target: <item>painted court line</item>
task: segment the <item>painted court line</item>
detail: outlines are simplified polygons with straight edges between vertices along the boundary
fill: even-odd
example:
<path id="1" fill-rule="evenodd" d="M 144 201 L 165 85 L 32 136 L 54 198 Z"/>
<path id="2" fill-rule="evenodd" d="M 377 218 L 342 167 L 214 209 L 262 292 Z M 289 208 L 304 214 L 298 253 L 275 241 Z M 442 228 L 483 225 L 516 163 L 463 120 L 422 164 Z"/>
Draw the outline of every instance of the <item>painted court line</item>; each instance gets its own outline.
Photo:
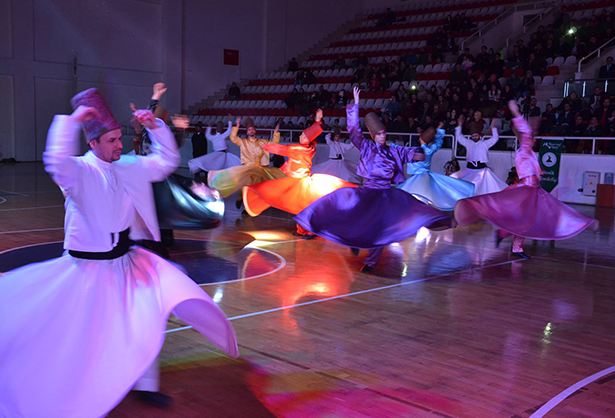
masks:
<path id="1" fill-rule="evenodd" d="M 327 298 L 291 305 L 245 314 L 227 318 L 231 321 L 280 311 L 330 301 L 359 295 L 389 289 L 422 282 L 468 272 L 478 270 L 525 261 L 525 260 L 520 259 L 518 260 L 512 260 L 488 265 L 477 268 L 472 268 L 446 274 L 389 285 L 335 296 Z M 164 331 L 166 334 L 186 330 L 193 328 L 192 326 L 186 326 L 182 327 Z"/>
<path id="2" fill-rule="evenodd" d="M 58 228 L 54 228 L 38 229 L 24 230 L 12 231 L 8 231 L 0 232 L 0 235 L 9 234 L 25 233 L 32 232 L 52 231 L 57 230 L 65 230 L 63 229 L 65 228 L 62 227 Z"/>
<path id="3" fill-rule="evenodd" d="M 272 251 L 256 247 L 252 247 L 252 248 L 271 254 L 275 256 L 280 260 L 280 264 L 274 270 L 257 275 L 252 276 L 240 279 L 229 280 L 220 282 L 201 284 L 198 286 L 203 287 L 217 285 L 231 283 L 247 281 L 266 276 L 276 273 L 281 270 L 285 267 L 287 263 L 286 259 L 282 256 Z"/>
<path id="4" fill-rule="evenodd" d="M 601 378 L 602 377 L 615 372 L 615 365 L 610 367 L 592 375 L 578 382 L 561 392 L 545 404 L 528 418 L 541 418 L 559 404 L 575 392 L 585 386 Z"/>
<path id="5" fill-rule="evenodd" d="M 50 206 L 30 207 L 21 208 L 1 209 L 0 208 L 0 212 L 14 211 L 29 210 L 44 209 L 53 208 L 64 207 L 64 205 L 54 205 Z"/>

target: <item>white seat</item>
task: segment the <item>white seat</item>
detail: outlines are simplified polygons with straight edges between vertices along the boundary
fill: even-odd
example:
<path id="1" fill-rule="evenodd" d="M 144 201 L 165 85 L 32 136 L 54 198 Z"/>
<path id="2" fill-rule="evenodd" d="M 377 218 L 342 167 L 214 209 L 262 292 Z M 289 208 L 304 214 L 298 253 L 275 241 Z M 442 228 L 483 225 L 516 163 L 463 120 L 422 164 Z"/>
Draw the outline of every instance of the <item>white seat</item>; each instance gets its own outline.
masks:
<path id="1" fill-rule="evenodd" d="M 577 60 L 575 56 L 570 56 L 568 57 L 567 57 L 563 64 L 564 66 L 568 66 L 575 65 L 577 62 Z"/>
<path id="2" fill-rule="evenodd" d="M 431 64 L 427 64 L 424 68 L 423 72 L 427 73 L 432 72 L 433 72 L 433 66 Z"/>
<path id="3" fill-rule="evenodd" d="M 450 70 L 451 66 L 449 63 L 443 63 L 441 67 L 441 71 L 445 72 Z"/>
<path id="4" fill-rule="evenodd" d="M 564 65 L 564 58 L 560 56 L 559 56 L 555 58 L 552 64 L 553 66 L 557 66 L 560 67 Z"/>
<path id="5" fill-rule="evenodd" d="M 434 72 L 438 72 L 442 71 L 442 65 L 440 64 L 435 64 L 433 67 L 432 71 Z"/>
<path id="6" fill-rule="evenodd" d="M 540 85 L 540 84 L 542 80 L 543 79 L 539 76 L 534 76 L 534 81 L 536 85 Z"/>
<path id="7" fill-rule="evenodd" d="M 399 88 L 400 82 L 398 81 L 396 81 L 391 85 L 390 90 L 395 91 Z"/>
<path id="8" fill-rule="evenodd" d="M 416 71 L 419 73 L 424 72 L 424 67 L 425 69 L 424 65 L 421 64 L 416 67 Z"/>
<path id="9" fill-rule="evenodd" d="M 553 63 L 553 58 L 549 57 L 550 58 L 546 58 L 547 67 L 551 66 Z"/>
<path id="10" fill-rule="evenodd" d="M 542 80 L 541 85 L 552 85 L 554 84 L 554 80 L 553 76 L 547 75 Z"/>

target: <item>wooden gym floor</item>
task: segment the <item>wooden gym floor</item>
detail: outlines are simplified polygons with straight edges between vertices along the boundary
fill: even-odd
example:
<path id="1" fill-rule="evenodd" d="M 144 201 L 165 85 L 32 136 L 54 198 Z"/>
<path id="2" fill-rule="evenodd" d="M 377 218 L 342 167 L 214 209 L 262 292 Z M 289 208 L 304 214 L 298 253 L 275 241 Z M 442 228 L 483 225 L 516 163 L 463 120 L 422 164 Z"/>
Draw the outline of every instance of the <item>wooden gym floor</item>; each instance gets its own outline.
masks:
<path id="1" fill-rule="evenodd" d="M 182 265 L 231 318 L 239 340 L 241 357 L 233 360 L 220 353 L 198 333 L 171 318 L 162 355 L 162 391 L 174 397 L 175 405 L 166 411 L 139 404 L 130 394 L 109 416 L 115 418 L 142 417 L 251 417 L 340 417 L 615 417 L 615 265 L 614 210 L 580 206 L 575 208 L 601 221 L 601 230 L 596 234 L 585 232 L 570 240 L 555 242 L 526 241 L 526 252 L 535 257 L 528 261 L 512 259 L 507 253 L 509 241 L 495 249 L 491 226 L 483 224 L 436 233 L 421 230 L 417 236 L 389 247 L 373 275 L 358 273 L 364 252 L 357 259 L 344 247 L 319 239 L 304 241 L 291 235 L 294 225 L 289 215 L 271 209 L 258 218 L 243 218 L 230 200 L 222 227 L 210 231 L 176 232 L 178 242 L 171 259 Z M 63 237 L 63 197 L 39 163 L 0 166 L 0 265 L 14 267 L 60 251 Z"/>

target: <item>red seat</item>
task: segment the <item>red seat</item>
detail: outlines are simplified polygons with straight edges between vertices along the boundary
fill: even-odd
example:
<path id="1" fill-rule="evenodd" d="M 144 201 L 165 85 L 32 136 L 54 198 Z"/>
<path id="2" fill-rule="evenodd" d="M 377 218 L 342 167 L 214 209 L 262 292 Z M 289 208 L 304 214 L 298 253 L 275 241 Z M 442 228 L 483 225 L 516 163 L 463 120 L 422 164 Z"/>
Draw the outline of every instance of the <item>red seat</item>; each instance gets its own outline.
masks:
<path id="1" fill-rule="evenodd" d="M 549 67 L 546 73 L 546 75 L 551 75 L 551 76 L 560 74 L 560 71 L 558 66 L 552 66 L 550 67 Z"/>

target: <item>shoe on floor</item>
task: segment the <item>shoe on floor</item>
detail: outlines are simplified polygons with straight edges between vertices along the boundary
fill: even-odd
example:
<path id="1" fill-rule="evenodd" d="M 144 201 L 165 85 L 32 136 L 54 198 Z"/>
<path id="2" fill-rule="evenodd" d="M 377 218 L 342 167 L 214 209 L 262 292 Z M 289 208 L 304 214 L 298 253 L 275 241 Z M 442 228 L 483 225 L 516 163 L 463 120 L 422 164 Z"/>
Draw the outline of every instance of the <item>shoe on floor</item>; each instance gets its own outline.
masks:
<path id="1" fill-rule="evenodd" d="M 523 252 L 512 252 L 512 255 L 519 258 L 526 260 L 528 260 L 532 258 Z"/>
<path id="2" fill-rule="evenodd" d="M 241 208 L 242 204 L 242 200 L 237 200 L 235 203 L 236 208 L 239 209 Z"/>
<path id="3" fill-rule="evenodd" d="M 303 240 L 311 240 L 316 238 L 318 236 L 311 234 L 306 234 L 308 235 L 303 235 Z"/>
<path id="4" fill-rule="evenodd" d="M 167 408 L 172 406 L 174 402 L 173 398 L 169 396 L 159 392 L 139 391 L 135 391 L 138 399 L 143 402 L 159 408 Z"/>
<path id="5" fill-rule="evenodd" d="M 374 268 L 370 266 L 366 265 L 364 265 L 360 270 L 360 272 L 367 274 L 371 273 L 372 272 Z"/>
<path id="6" fill-rule="evenodd" d="M 303 234 L 301 234 L 297 232 L 293 232 L 292 235 L 294 236 L 303 237 Z"/>

